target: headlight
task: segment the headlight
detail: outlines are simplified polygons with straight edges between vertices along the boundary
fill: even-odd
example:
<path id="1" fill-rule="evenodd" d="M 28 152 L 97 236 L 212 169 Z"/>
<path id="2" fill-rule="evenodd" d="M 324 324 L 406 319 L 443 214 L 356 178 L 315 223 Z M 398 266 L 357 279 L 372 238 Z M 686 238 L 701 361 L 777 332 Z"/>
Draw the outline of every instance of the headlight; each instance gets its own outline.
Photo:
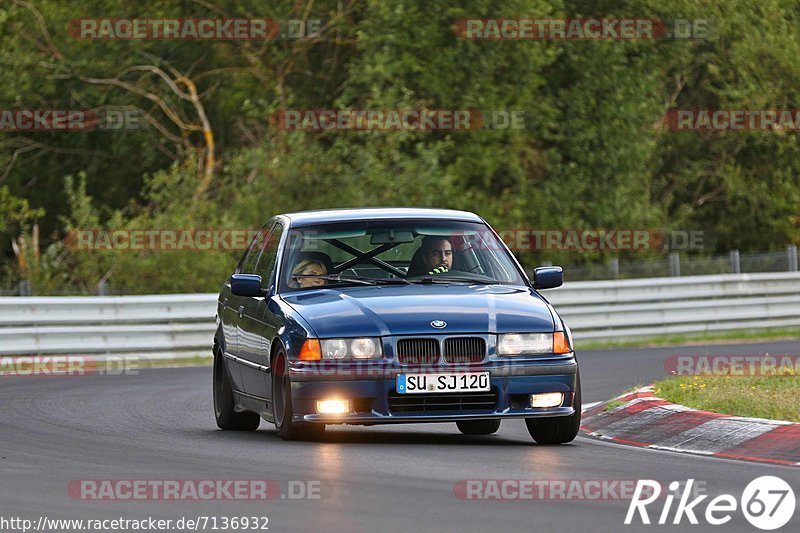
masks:
<path id="1" fill-rule="evenodd" d="M 353 339 L 328 339 L 320 341 L 322 359 L 342 359 L 346 358 L 363 359 L 380 358 L 382 354 L 380 338 L 357 338 Z"/>
<path id="2" fill-rule="evenodd" d="M 342 339 L 330 339 L 326 340 L 321 340 L 321 351 L 323 359 L 341 359 L 347 356 L 347 343 Z"/>
<path id="3" fill-rule="evenodd" d="M 544 353 L 553 353 L 553 334 L 545 333 L 536 333 L 520 334 L 515 333 L 499 335 L 497 347 L 497 355 L 504 355 L 537 354 Z"/>
<path id="4" fill-rule="evenodd" d="M 380 343 L 375 341 L 377 339 L 369 338 L 358 338 L 352 340 L 350 344 L 350 352 L 353 357 L 359 359 L 368 359 L 373 357 L 377 354 L 380 354 Z"/>

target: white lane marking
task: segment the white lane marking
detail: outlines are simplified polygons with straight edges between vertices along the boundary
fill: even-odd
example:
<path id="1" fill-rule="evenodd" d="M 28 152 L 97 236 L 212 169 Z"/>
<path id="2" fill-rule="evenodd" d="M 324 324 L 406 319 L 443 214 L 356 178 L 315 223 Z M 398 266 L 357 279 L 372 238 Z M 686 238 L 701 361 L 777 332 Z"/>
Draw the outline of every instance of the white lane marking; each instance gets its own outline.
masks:
<path id="1" fill-rule="evenodd" d="M 588 404 L 584 404 L 582 407 L 582 411 L 584 411 L 592 408 L 604 402 L 600 401 L 596 401 L 598 402 L 593 402 Z"/>

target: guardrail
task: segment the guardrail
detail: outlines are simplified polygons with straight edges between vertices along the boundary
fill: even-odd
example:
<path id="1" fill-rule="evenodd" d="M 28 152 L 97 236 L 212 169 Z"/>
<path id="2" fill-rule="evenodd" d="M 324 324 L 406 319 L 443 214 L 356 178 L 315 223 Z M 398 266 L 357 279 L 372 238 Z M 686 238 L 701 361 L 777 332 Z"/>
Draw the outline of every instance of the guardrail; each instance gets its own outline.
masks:
<path id="1" fill-rule="evenodd" d="M 570 325 L 577 339 L 631 338 L 658 335 L 800 326 L 800 273 L 794 272 L 740 274 L 567 283 L 560 289 L 542 292 Z"/>
<path id="2" fill-rule="evenodd" d="M 639 337 L 668 334 L 800 326 L 800 273 L 787 272 L 565 283 L 564 287 L 543 292 L 569 324 L 578 340 Z M 147 358 L 189 357 L 209 354 L 214 330 L 216 294 L 72 297 L 0 297 L 0 355 L 59 354 L 126 354 Z"/>

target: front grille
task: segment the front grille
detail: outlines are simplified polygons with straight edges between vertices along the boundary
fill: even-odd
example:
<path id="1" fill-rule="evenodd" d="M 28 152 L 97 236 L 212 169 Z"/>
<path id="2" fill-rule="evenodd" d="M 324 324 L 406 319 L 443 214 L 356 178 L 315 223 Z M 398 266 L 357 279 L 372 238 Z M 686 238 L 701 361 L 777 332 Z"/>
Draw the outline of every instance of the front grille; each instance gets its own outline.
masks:
<path id="1" fill-rule="evenodd" d="M 394 390 L 390 391 L 388 397 L 388 406 L 390 411 L 394 413 L 424 413 L 453 411 L 457 412 L 486 411 L 494 411 L 497 405 L 498 395 L 496 388 L 488 392 L 445 394 L 399 394 Z"/>
<path id="2" fill-rule="evenodd" d="M 396 348 L 398 363 L 405 365 L 415 365 L 434 364 L 438 362 L 439 356 L 439 340 L 430 338 L 399 339 Z"/>
<path id="3" fill-rule="evenodd" d="M 484 339 L 479 337 L 454 337 L 445 339 L 444 348 L 444 358 L 447 363 L 477 363 L 483 361 L 486 353 L 486 344 Z"/>

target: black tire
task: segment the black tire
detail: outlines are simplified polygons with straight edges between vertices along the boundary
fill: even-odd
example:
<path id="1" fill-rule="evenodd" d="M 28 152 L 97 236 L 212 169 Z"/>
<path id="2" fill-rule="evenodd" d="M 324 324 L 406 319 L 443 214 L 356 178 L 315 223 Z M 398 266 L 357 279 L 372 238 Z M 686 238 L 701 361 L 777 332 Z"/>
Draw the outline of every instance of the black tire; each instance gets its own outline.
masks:
<path id="1" fill-rule="evenodd" d="M 475 420 L 457 421 L 456 424 L 461 433 L 467 435 L 489 435 L 498 431 L 502 421 L 498 419 L 489 419 L 487 420 Z"/>
<path id="2" fill-rule="evenodd" d="M 581 419 L 581 394 L 580 375 L 578 374 L 576 378 L 576 389 L 574 402 L 575 414 L 565 417 L 550 418 L 524 419 L 530 436 L 539 444 L 561 444 L 571 442 L 578 435 Z"/>
<path id="3" fill-rule="evenodd" d="M 213 398 L 215 415 L 217 426 L 222 430 L 245 431 L 253 431 L 259 428 L 260 417 L 257 413 L 235 411 L 233 394 L 229 376 L 221 352 L 217 350 L 214 357 L 213 374 Z"/>
<path id="4" fill-rule="evenodd" d="M 293 415 L 290 379 L 287 370 L 285 353 L 281 350 L 274 356 L 272 364 L 272 395 L 273 417 L 278 435 L 285 440 L 313 440 L 320 437 L 324 433 L 325 424 L 300 423 L 293 421 Z"/>

